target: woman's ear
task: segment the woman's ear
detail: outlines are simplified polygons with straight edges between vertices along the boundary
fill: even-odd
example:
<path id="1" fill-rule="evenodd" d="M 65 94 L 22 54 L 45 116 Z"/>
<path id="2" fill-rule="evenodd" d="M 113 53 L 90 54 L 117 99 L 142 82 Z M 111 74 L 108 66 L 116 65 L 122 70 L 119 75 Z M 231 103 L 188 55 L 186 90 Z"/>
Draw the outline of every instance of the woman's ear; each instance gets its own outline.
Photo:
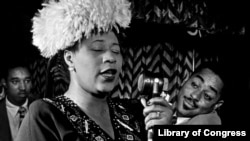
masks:
<path id="1" fill-rule="evenodd" d="M 64 59 L 69 68 L 74 68 L 74 64 L 73 61 L 74 63 L 73 58 L 73 52 L 68 50 L 65 50 L 64 53 Z"/>

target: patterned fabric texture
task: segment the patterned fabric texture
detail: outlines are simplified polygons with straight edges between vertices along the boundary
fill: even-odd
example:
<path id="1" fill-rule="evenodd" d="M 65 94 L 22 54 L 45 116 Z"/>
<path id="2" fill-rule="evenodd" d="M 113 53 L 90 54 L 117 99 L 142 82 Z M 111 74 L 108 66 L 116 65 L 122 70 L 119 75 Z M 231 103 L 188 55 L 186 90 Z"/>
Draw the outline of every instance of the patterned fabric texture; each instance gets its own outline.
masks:
<path id="1" fill-rule="evenodd" d="M 23 118 L 24 118 L 27 111 L 26 108 L 21 106 L 18 111 L 20 123 L 19 122 L 19 127 L 21 125 Z"/>
<path id="2" fill-rule="evenodd" d="M 55 106 L 65 115 L 79 135 L 81 135 L 87 141 L 112 141 L 112 140 L 109 135 L 105 132 L 78 107 L 73 101 L 68 98 L 64 96 L 59 96 L 51 100 L 46 98 L 44 100 L 49 103 L 53 104 Z M 113 124 L 114 128 L 114 133 L 117 141 L 119 140 L 126 141 L 139 141 L 141 140 L 139 135 L 141 131 L 139 121 L 135 120 L 134 116 L 127 111 L 126 109 L 121 103 L 115 102 L 109 99 L 108 104 L 111 110 L 110 111 L 111 120 Z"/>

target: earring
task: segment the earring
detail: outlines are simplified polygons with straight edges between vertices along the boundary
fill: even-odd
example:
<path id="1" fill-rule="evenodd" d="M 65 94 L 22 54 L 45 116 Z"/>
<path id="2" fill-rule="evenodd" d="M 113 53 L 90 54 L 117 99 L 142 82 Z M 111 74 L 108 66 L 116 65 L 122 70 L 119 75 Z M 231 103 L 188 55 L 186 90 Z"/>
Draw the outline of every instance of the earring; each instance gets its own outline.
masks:
<path id="1" fill-rule="evenodd" d="M 75 68 L 73 67 L 68 67 L 68 70 L 71 71 L 75 71 Z"/>

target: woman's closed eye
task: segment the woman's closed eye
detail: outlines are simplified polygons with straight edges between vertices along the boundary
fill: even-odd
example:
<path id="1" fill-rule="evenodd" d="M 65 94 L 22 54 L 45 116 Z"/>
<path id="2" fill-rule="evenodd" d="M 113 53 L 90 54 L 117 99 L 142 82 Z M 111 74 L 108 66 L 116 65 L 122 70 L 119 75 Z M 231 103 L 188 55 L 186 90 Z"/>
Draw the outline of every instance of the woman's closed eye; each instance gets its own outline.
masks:
<path id="1" fill-rule="evenodd" d="M 120 52 L 120 48 L 119 44 L 114 44 L 111 48 L 111 50 L 113 53 L 120 54 L 121 50 Z"/>
<path id="2" fill-rule="evenodd" d="M 112 52 L 118 54 L 120 54 L 120 49 L 111 49 Z"/>

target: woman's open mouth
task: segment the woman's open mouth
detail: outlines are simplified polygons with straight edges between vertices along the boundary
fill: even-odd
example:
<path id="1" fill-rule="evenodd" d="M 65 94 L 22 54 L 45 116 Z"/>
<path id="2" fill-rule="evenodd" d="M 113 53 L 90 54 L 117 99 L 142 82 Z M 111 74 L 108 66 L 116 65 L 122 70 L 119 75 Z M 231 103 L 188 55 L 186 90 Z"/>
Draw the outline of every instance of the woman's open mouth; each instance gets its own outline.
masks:
<path id="1" fill-rule="evenodd" d="M 102 70 L 100 74 L 105 80 L 106 81 L 113 81 L 115 79 L 117 71 L 116 69 L 107 69 L 103 71 Z"/>

